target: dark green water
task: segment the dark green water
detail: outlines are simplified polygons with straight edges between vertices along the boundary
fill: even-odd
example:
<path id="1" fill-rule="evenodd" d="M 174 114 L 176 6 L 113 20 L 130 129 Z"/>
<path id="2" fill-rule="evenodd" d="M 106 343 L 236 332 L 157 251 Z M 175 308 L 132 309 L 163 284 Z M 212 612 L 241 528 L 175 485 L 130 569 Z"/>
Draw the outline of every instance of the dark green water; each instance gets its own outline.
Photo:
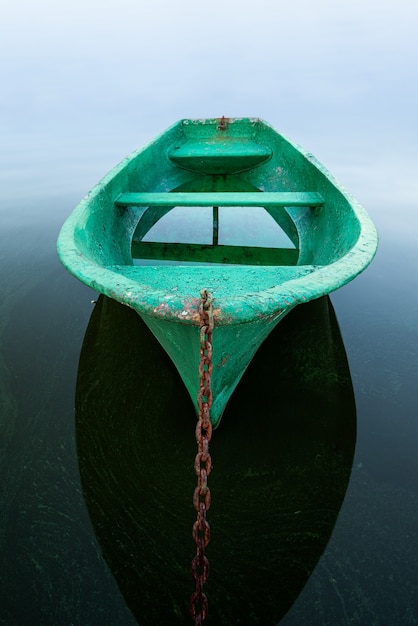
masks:
<path id="1" fill-rule="evenodd" d="M 192 408 L 170 365 L 133 314 L 105 299 L 92 306 L 96 295 L 67 274 L 56 259 L 55 242 L 58 229 L 78 197 L 47 198 L 39 194 L 30 203 L 8 203 L 2 216 L 1 241 L 0 358 L 2 507 L 0 520 L 1 578 L 0 623 L 7 625 L 114 625 L 191 623 L 186 610 L 193 584 L 188 571 L 194 548 L 190 537 L 194 516 L 191 499 L 195 483 L 193 468 L 195 449 Z M 233 398 L 211 444 L 214 468 L 210 478 L 213 504 L 208 514 L 213 536 L 207 552 L 212 567 L 207 588 L 211 624 L 282 624 L 286 626 L 319 624 L 418 624 L 417 533 L 418 494 L 417 355 L 418 283 L 415 272 L 418 254 L 413 240 L 406 244 L 386 211 L 370 207 L 381 234 L 380 252 L 367 272 L 331 297 L 295 311 L 263 347 Z"/>
<path id="2" fill-rule="evenodd" d="M 212 604 L 207 624 L 275 624 L 293 603 L 313 569 L 330 536 L 347 488 L 354 450 L 356 425 L 354 399 L 344 351 L 328 299 L 297 309 L 262 348 L 230 404 L 211 443 L 214 468 L 209 480 L 215 503 L 208 513 L 213 538 L 207 549 L 212 569 L 207 588 Z M 84 494 L 99 541 L 126 600 L 140 623 L 187 623 L 190 573 L 184 556 L 191 555 L 190 525 L 195 516 L 190 497 L 196 480 L 191 471 L 191 452 L 195 447 L 191 401 L 167 358 L 143 324 L 139 324 L 136 314 L 108 300 L 100 299 L 92 316 L 83 345 L 78 374 L 76 402 L 77 447 Z"/>

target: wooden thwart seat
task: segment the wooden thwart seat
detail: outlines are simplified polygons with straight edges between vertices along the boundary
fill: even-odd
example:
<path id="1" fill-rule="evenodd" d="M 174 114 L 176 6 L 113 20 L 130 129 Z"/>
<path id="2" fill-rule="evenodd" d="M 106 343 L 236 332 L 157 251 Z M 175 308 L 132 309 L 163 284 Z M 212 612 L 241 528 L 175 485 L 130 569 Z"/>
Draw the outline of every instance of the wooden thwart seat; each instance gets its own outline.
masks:
<path id="1" fill-rule="evenodd" d="M 127 192 L 119 195 L 115 201 L 116 205 L 121 207 L 136 206 L 159 206 L 163 207 L 186 206 L 231 206 L 246 207 L 250 206 L 265 207 L 295 207 L 299 206 L 317 208 L 323 206 L 324 200 L 318 192 L 171 192 L 167 193 L 161 192 L 154 193 L 146 192 Z"/>
<path id="2" fill-rule="evenodd" d="M 251 169 L 270 159 L 272 152 L 271 147 L 259 144 L 253 141 L 229 137 L 225 139 L 207 140 L 195 142 L 187 142 L 172 149 L 169 154 L 170 160 L 184 169 L 205 174 L 228 174 Z"/>

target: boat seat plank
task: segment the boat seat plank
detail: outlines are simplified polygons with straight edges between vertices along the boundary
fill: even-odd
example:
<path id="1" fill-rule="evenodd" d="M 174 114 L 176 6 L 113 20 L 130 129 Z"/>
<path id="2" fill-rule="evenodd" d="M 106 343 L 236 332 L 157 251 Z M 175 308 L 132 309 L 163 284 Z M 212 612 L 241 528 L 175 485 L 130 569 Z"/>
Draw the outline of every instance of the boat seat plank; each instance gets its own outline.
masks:
<path id="1" fill-rule="evenodd" d="M 227 158 L 240 157 L 257 158 L 263 161 L 272 155 L 272 147 L 260 144 L 253 141 L 236 139 L 229 139 L 222 141 L 218 139 L 214 141 L 209 141 L 187 142 L 172 149 L 169 154 L 170 159 L 181 162 L 183 159 L 200 158 Z"/>
<path id="2" fill-rule="evenodd" d="M 251 169 L 270 159 L 272 152 L 271 146 L 261 145 L 252 141 L 228 138 L 224 140 L 188 142 L 171 150 L 169 154 L 170 160 L 185 169 L 208 174 L 229 173 Z"/>
<path id="3" fill-rule="evenodd" d="M 295 207 L 300 206 L 317 208 L 323 206 L 324 201 L 321 195 L 316 192 L 203 192 L 171 192 L 167 193 L 159 192 L 155 193 L 145 192 L 126 192 L 120 194 L 115 201 L 116 205 L 121 207 L 134 206 L 159 206 L 163 207 L 186 206 L 232 206 L 246 207 L 250 206 L 273 207 Z"/>

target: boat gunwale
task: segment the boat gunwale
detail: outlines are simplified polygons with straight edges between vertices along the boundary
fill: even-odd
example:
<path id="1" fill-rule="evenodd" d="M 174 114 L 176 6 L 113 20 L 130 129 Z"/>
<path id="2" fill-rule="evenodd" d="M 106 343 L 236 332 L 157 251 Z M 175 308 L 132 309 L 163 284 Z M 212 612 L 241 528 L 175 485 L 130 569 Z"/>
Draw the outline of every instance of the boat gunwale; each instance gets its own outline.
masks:
<path id="1" fill-rule="evenodd" d="M 376 254 L 378 239 L 376 228 L 364 208 L 313 155 L 266 123 L 261 122 L 275 133 L 304 158 L 327 179 L 330 185 L 339 191 L 346 201 L 359 224 L 359 235 L 356 241 L 345 254 L 330 264 L 321 266 L 310 274 L 281 283 L 277 286 L 248 293 L 248 297 L 238 296 L 214 298 L 215 320 L 218 325 L 247 323 L 261 317 L 274 318 L 298 304 L 320 297 L 337 289 L 352 280 L 370 264 Z M 180 120 L 147 144 L 126 157 L 103 177 L 79 203 L 62 226 L 57 243 L 58 256 L 68 271 L 88 286 L 134 309 L 139 313 L 188 324 L 198 324 L 195 307 L 199 300 L 199 294 L 180 297 L 174 293 L 164 290 L 145 288 L 145 294 L 140 292 L 144 285 L 126 277 L 84 255 L 79 248 L 75 239 L 76 230 L 83 221 L 93 201 L 129 163 L 136 159 L 169 132 L 182 124 L 204 123 L 208 120 Z M 250 119 L 254 123 L 262 120 Z M 262 266 L 253 266 L 258 269 Z"/>

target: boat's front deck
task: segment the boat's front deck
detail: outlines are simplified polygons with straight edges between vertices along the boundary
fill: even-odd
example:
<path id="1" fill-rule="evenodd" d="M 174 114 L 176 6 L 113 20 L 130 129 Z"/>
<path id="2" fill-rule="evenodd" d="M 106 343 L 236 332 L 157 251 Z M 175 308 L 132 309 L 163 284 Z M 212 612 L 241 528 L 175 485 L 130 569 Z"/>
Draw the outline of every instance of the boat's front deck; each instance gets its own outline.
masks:
<path id="1" fill-rule="evenodd" d="M 121 274 L 139 284 L 142 291 L 155 290 L 171 294 L 179 299 L 197 298 L 202 287 L 208 289 L 214 297 L 221 298 L 226 297 L 230 298 L 255 295 L 259 292 L 269 289 L 309 274 L 315 270 L 315 266 L 309 265 L 294 266 L 262 267 L 247 265 L 223 265 L 221 271 L 219 265 L 196 264 L 170 265 L 140 265 L 138 266 L 117 265 L 106 268 Z"/>

